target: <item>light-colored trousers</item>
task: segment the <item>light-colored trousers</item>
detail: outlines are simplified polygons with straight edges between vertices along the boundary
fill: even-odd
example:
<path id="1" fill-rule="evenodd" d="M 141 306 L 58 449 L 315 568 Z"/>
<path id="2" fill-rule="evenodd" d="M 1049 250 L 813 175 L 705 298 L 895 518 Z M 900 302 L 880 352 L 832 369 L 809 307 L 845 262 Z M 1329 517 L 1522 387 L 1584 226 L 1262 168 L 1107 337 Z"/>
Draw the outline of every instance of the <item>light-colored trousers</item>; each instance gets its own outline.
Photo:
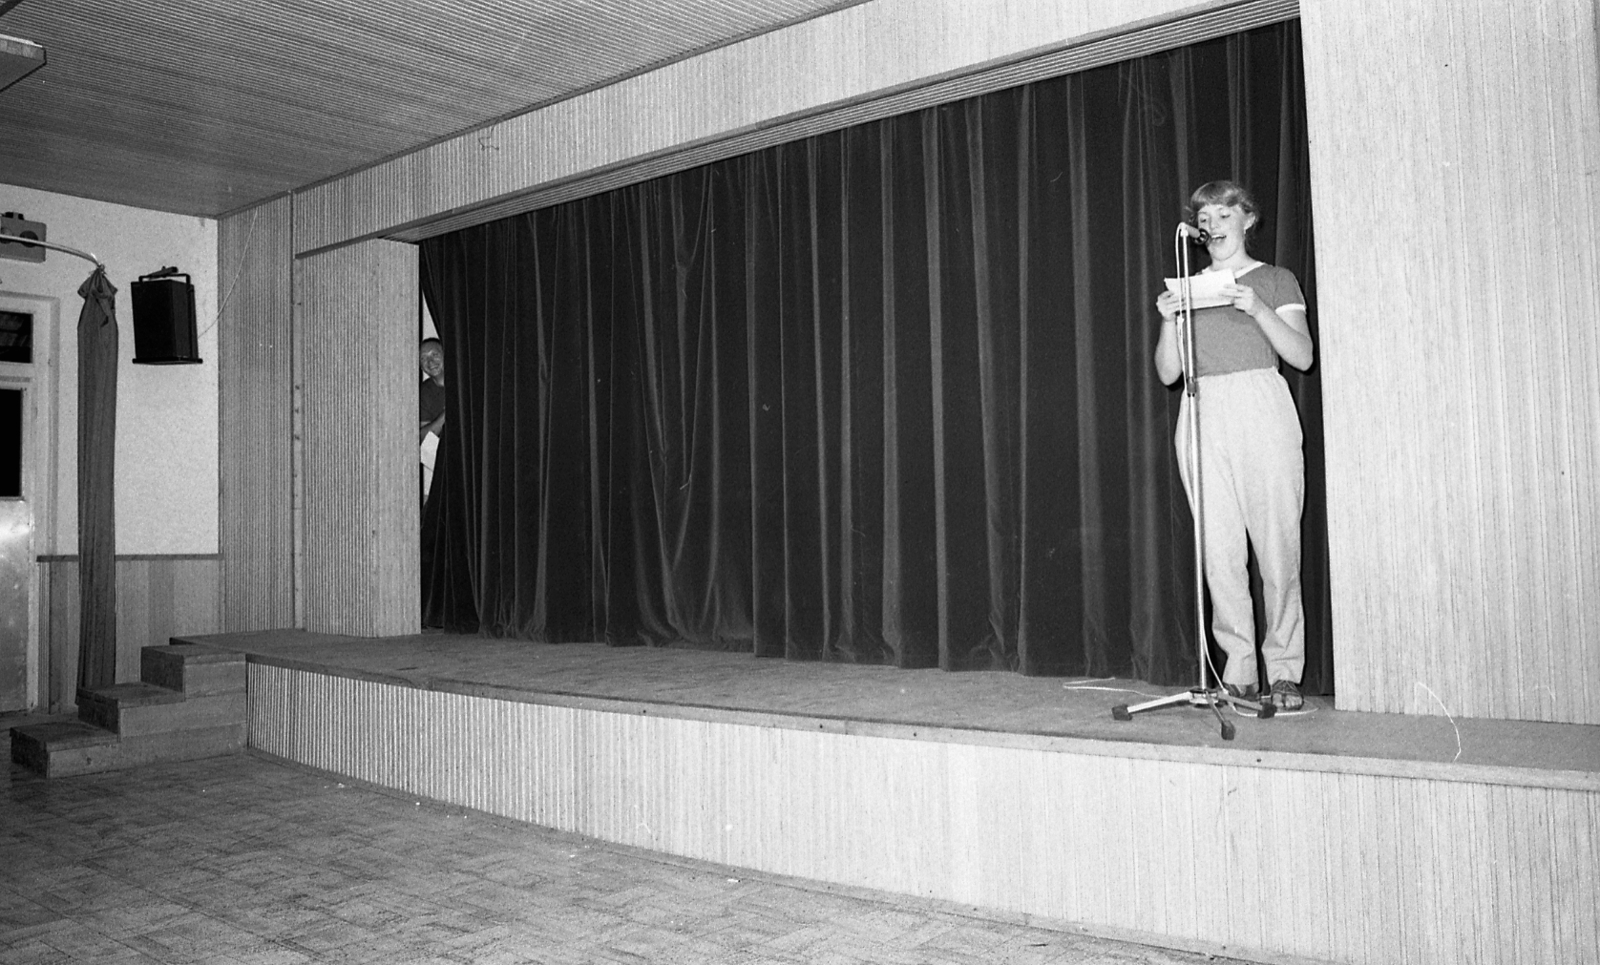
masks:
<path id="1" fill-rule="evenodd" d="M 1247 566 L 1249 548 L 1254 549 L 1262 579 L 1265 625 L 1261 651 L 1268 683 L 1280 680 L 1300 682 L 1304 663 L 1304 615 L 1301 590 L 1301 550 L 1300 529 L 1304 496 L 1304 466 L 1301 429 L 1289 388 L 1274 368 L 1200 377 L 1198 399 L 1206 583 L 1213 607 L 1213 632 L 1227 659 L 1221 680 L 1241 688 L 1258 685 L 1254 618 Z M 1184 394 L 1176 440 L 1180 472 L 1192 509 L 1195 502 L 1189 455 L 1189 407 L 1196 401 Z"/>

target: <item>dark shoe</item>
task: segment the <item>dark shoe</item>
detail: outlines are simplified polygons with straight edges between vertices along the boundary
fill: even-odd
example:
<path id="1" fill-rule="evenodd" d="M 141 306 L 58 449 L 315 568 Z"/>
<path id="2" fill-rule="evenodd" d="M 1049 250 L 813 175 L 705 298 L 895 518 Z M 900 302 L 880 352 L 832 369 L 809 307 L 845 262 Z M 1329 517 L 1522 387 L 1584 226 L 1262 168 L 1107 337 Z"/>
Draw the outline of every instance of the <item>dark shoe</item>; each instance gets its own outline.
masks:
<path id="1" fill-rule="evenodd" d="M 1258 687 L 1254 685 L 1242 686 L 1232 684 L 1224 683 L 1223 688 L 1230 696 L 1246 700 L 1255 701 L 1259 698 L 1259 692 Z"/>
<path id="2" fill-rule="evenodd" d="M 1278 708 L 1284 710 L 1297 710 L 1302 708 L 1304 701 L 1298 686 L 1294 683 L 1287 680 L 1279 680 L 1272 683 L 1271 688 L 1271 699 Z"/>

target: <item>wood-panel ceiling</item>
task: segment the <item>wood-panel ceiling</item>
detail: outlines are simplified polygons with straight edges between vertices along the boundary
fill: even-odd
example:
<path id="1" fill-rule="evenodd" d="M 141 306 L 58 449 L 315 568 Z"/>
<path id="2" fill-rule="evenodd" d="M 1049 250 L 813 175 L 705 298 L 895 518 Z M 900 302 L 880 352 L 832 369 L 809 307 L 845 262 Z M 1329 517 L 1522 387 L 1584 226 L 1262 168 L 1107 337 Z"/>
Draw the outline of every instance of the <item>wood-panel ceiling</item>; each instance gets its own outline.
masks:
<path id="1" fill-rule="evenodd" d="M 318 2 L 203 0 L 174 4 L 144 0 L 23 0 L 0 16 L 0 32 L 44 46 L 47 64 L 0 93 L 0 182 L 169 212 L 216 216 L 681 57 L 862 0 L 382 0 L 322 0 Z"/>

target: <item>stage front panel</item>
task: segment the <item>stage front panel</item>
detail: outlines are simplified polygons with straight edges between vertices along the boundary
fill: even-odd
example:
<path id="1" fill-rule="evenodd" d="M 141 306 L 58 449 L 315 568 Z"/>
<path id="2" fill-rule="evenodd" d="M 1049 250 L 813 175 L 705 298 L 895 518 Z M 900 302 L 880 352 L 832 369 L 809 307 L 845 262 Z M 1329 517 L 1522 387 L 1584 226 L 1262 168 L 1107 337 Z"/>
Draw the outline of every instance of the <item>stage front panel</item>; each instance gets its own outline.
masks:
<path id="1" fill-rule="evenodd" d="M 250 744 L 269 754 L 411 794 L 621 844 L 767 873 L 940 900 L 1116 936 L 1249 958 L 1291 955 L 1348 963 L 1589 960 L 1598 946 L 1593 911 L 1600 899 L 1592 869 L 1600 865 L 1600 786 L 1574 777 L 1536 786 L 1401 776 L 1331 757 L 1326 768 L 1256 765 L 1257 753 L 1166 755 L 1149 745 L 1083 741 L 1081 753 L 1041 739 L 703 710 L 686 717 L 667 705 L 501 700 L 250 663 Z"/>

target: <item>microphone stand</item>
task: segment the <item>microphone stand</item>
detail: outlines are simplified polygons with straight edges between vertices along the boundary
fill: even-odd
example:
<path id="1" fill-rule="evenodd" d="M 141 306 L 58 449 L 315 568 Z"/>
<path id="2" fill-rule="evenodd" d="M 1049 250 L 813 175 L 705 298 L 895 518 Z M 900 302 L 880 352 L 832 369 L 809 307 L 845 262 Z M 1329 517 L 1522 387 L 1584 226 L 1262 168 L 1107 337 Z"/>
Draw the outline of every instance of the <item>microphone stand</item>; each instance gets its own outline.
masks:
<path id="1" fill-rule="evenodd" d="M 1200 400 L 1194 337 L 1190 255 L 1185 224 L 1180 224 L 1175 233 L 1175 259 L 1180 267 L 1180 309 L 1175 327 L 1186 392 L 1185 420 L 1189 430 L 1186 457 L 1190 471 L 1195 565 L 1195 603 L 1197 652 L 1199 677 L 1197 686 L 1181 692 L 1134 705 L 1117 705 L 1112 708 L 1112 718 L 1121 721 L 1131 720 L 1134 714 L 1180 704 L 1209 708 L 1218 719 L 1223 740 L 1233 740 L 1236 732 L 1234 724 L 1224 716 L 1221 709 L 1224 704 L 1251 711 L 1261 720 L 1274 716 L 1275 704 L 1231 695 L 1220 683 L 1220 676 L 1211 664 L 1205 618 L 1205 563 L 1203 482 L 1201 460 L 1199 409 Z"/>

